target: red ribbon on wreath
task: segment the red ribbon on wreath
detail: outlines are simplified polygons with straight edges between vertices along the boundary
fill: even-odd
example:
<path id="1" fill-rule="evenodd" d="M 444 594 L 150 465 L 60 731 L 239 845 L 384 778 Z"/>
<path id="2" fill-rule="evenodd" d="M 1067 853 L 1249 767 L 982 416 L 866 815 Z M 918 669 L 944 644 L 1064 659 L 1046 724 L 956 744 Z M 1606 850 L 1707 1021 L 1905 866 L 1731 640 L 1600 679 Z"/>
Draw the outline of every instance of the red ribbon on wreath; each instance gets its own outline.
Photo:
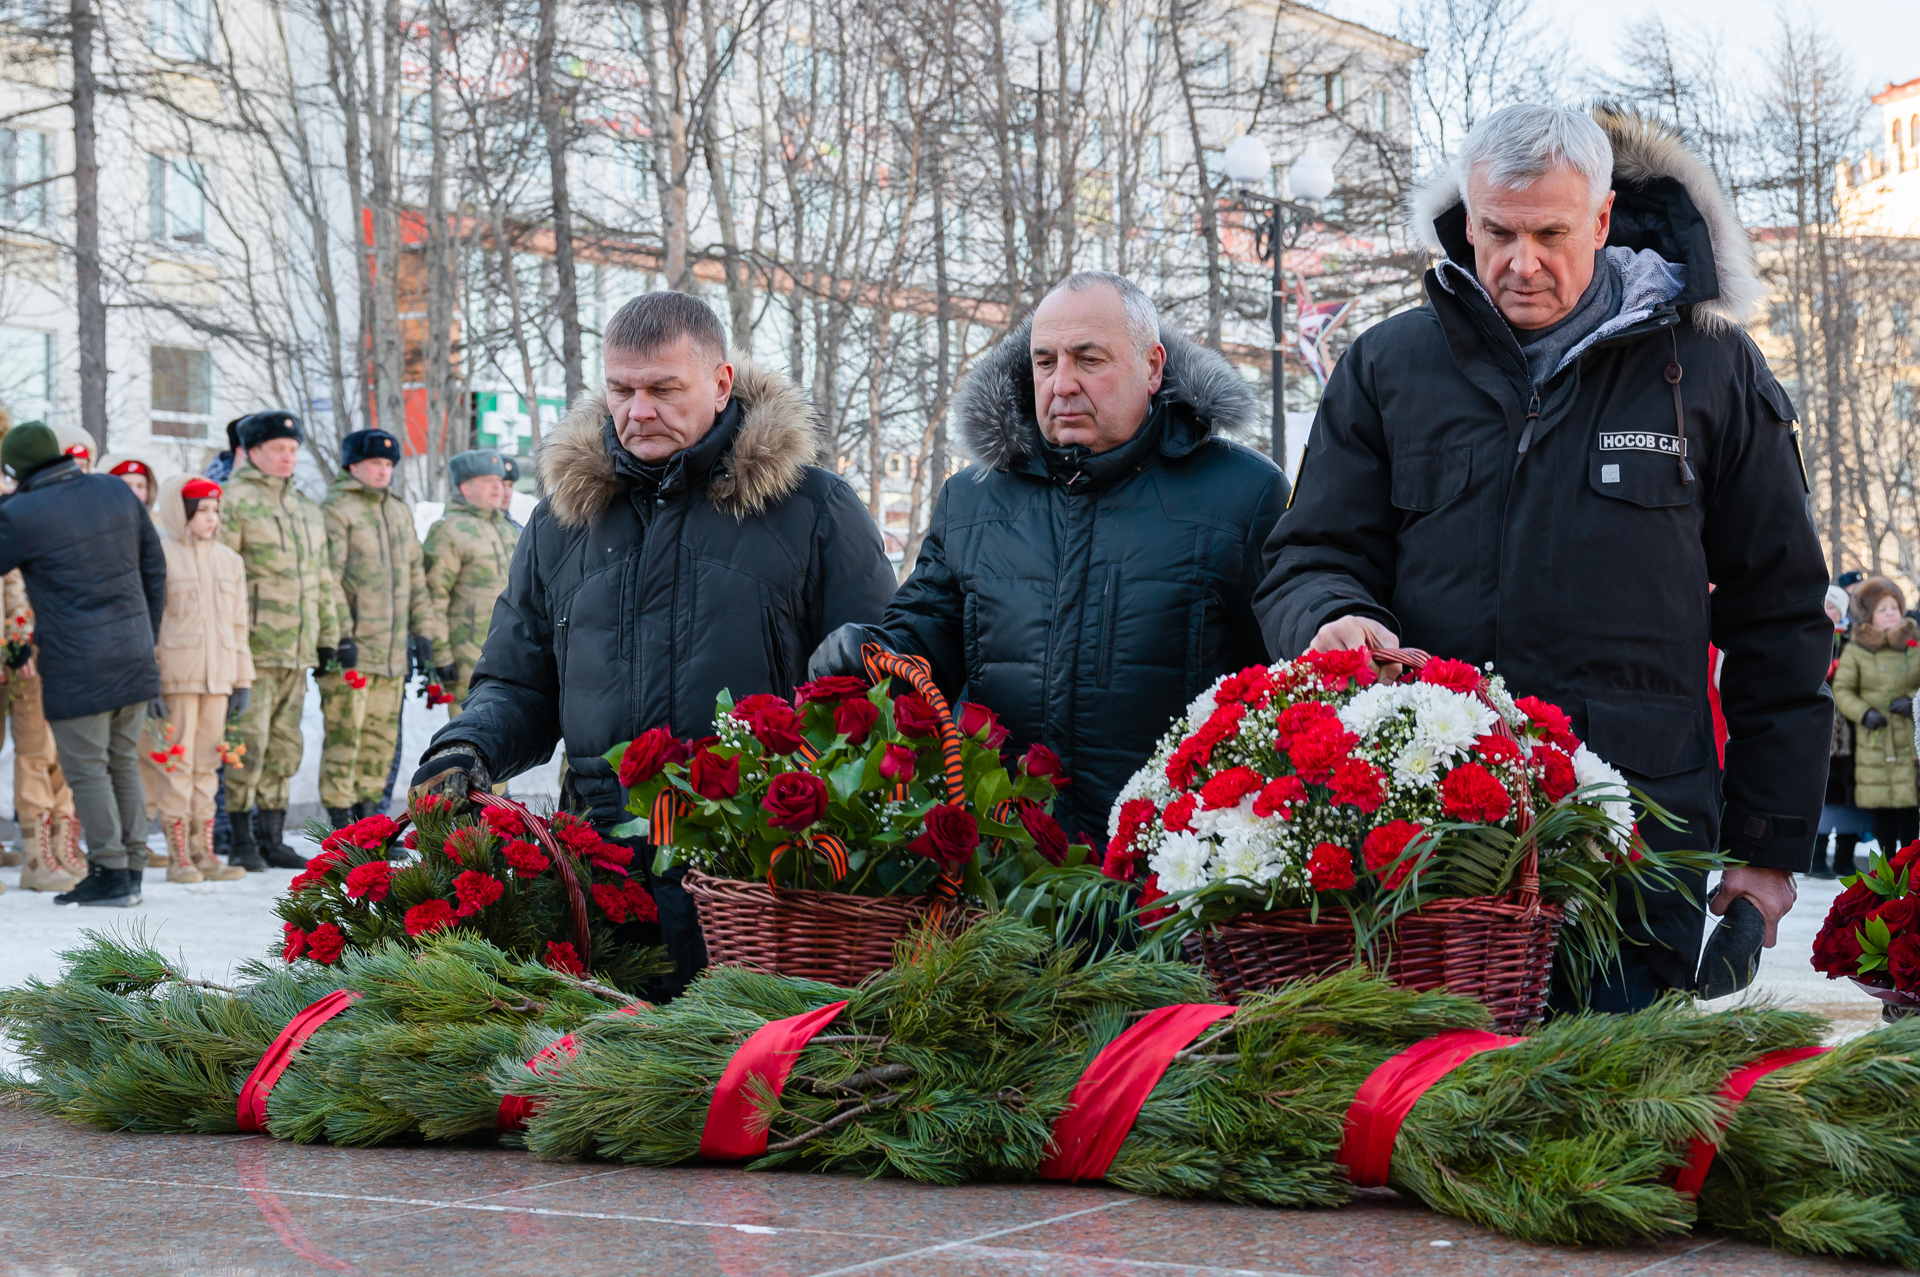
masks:
<path id="1" fill-rule="evenodd" d="M 497 1129 L 502 1132 L 522 1130 L 535 1111 L 533 1101 L 526 1097 L 511 1094 L 502 1098 L 497 1113 Z M 569 1058 L 578 1057 L 577 1035 L 570 1033 L 560 1037 L 538 1052 L 526 1062 L 526 1068 L 537 1076 L 545 1076 L 550 1071 L 541 1069 L 543 1064 L 557 1064 L 562 1054 Z M 633 1015 L 644 1009 L 650 1009 L 648 1003 L 636 1002 L 609 1013 L 617 1015 Z"/>
<path id="2" fill-rule="evenodd" d="M 842 1000 L 802 1014 L 762 1024 L 734 1053 L 724 1070 L 709 1108 L 698 1152 L 699 1157 L 711 1160 L 743 1160 L 759 1157 L 767 1151 L 768 1133 L 750 1092 L 750 1079 L 757 1076 L 777 1099 L 800 1051 L 850 1004 Z"/>
<path id="3" fill-rule="evenodd" d="M 1727 1110 L 1719 1125 L 1723 1131 L 1738 1107 L 1762 1078 L 1784 1067 L 1829 1051 L 1827 1046 L 1808 1046 L 1773 1051 L 1732 1072 L 1723 1085 L 1719 1096 L 1727 1103 Z M 1697 1197 L 1717 1154 L 1717 1143 L 1697 1137 L 1690 1143 L 1687 1162 L 1679 1171 L 1674 1184 L 1676 1190 L 1690 1197 Z"/>
<path id="4" fill-rule="evenodd" d="M 1481 1030 L 1450 1030 L 1416 1043 L 1381 1062 L 1362 1083 L 1346 1115 L 1344 1140 L 1338 1156 L 1351 1182 L 1360 1187 L 1379 1187 L 1387 1183 L 1394 1143 L 1407 1114 L 1429 1088 L 1457 1066 L 1476 1055 L 1524 1042 L 1524 1037 L 1508 1037 Z"/>
<path id="5" fill-rule="evenodd" d="M 238 1129 L 247 1132 L 259 1132 L 267 1129 L 269 1094 L 299 1049 L 318 1028 L 347 1008 L 361 994 L 337 989 L 311 1004 L 295 1015 L 276 1037 L 240 1089 L 236 1109 Z"/>

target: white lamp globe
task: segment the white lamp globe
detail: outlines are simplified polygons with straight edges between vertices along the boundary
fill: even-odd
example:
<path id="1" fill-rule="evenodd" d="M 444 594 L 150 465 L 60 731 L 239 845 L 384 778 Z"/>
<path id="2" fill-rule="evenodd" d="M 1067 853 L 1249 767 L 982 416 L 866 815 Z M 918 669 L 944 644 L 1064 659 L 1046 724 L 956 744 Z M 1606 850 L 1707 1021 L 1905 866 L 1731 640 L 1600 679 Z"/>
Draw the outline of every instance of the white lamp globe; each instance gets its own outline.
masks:
<path id="1" fill-rule="evenodd" d="M 1042 13 L 1035 13 L 1020 23 L 1019 30 L 1029 43 L 1037 47 L 1045 45 L 1051 38 L 1054 32 L 1054 24 Z"/>
<path id="2" fill-rule="evenodd" d="M 1334 186 L 1334 176 L 1330 163 L 1312 150 L 1307 150 L 1288 170 L 1288 182 L 1295 199 L 1310 204 L 1319 204 L 1330 195 Z"/>
<path id="3" fill-rule="evenodd" d="M 1238 185 L 1244 187 L 1256 186 L 1266 179 L 1272 168 L 1271 156 L 1267 147 L 1258 138 L 1248 134 L 1234 139 L 1225 149 L 1222 163 L 1227 176 Z"/>

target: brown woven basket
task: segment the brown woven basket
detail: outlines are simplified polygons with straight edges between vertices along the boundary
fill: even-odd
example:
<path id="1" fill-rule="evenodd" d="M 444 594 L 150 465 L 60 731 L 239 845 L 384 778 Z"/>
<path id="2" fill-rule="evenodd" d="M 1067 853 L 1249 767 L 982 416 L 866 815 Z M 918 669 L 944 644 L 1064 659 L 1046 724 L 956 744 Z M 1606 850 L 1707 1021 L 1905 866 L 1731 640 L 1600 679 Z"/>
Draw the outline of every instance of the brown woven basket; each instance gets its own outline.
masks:
<path id="1" fill-rule="evenodd" d="M 717 878 L 689 869 L 683 885 L 695 904 L 711 964 L 753 967 L 786 977 L 812 979 L 845 986 L 857 985 L 873 973 L 893 966 L 896 943 L 929 917 L 935 897 L 867 897 L 841 893 L 769 888 L 765 883 Z M 944 917 L 954 919 L 959 911 L 948 909 Z"/>

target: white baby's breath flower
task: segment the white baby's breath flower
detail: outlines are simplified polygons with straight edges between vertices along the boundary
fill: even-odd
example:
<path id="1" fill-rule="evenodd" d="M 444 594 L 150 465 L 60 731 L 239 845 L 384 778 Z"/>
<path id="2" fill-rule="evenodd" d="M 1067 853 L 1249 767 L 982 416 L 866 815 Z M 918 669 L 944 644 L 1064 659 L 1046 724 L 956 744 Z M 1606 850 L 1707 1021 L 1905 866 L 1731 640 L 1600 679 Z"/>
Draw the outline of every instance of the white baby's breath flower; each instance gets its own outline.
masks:
<path id="1" fill-rule="evenodd" d="M 1149 859 L 1148 866 L 1158 877 L 1161 889 L 1170 893 L 1176 893 L 1204 886 L 1209 881 L 1208 864 L 1212 849 L 1210 845 L 1188 831 L 1168 833 L 1160 847 Z"/>

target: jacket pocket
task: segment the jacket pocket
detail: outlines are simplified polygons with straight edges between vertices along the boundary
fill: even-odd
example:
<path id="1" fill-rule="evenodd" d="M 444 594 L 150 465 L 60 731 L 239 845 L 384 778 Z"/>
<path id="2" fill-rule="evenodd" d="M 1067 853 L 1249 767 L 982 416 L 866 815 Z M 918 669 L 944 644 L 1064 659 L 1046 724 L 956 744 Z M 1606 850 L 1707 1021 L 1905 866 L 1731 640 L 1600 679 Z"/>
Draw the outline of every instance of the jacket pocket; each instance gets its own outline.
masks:
<path id="1" fill-rule="evenodd" d="M 1120 580 L 1120 567 L 1116 564 L 1109 567 L 1103 592 L 1100 619 L 1100 630 L 1096 661 L 1096 685 L 1102 689 L 1110 686 L 1117 631 L 1117 617 L 1119 609 L 1118 591 Z"/>
<path id="2" fill-rule="evenodd" d="M 1390 502 L 1396 508 L 1418 512 L 1430 512 L 1446 505 L 1464 492 L 1471 476 L 1472 448 L 1463 446 L 1432 454 L 1393 457 L 1391 475 Z"/>
<path id="3" fill-rule="evenodd" d="M 1710 747 L 1701 728 L 1700 710 L 1689 698 L 1663 697 L 1653 700 L 1617 700 L 1588 698 L 1587 745 L 1599 758 L 1622 769 L 1650 779 L 1685 773 L 1704 765 L 1710 757 Z"/>
<path id="4" fill-rule="evenodd" d="M 1682 483 L 1680 472 L 1680 457 L 1676 454 L 1644 448 L 1621 448 L 1590 451 L 1589 456 L 1589 482 L 1592 490 L 1604 497 L 1651 509 L 1690 505 L 1694 501 L 1698 483 Z M 1606 432 L 1601 435 L 1602 440 L 1670 441 L 1671 435 L 1619 432 Z"/>

